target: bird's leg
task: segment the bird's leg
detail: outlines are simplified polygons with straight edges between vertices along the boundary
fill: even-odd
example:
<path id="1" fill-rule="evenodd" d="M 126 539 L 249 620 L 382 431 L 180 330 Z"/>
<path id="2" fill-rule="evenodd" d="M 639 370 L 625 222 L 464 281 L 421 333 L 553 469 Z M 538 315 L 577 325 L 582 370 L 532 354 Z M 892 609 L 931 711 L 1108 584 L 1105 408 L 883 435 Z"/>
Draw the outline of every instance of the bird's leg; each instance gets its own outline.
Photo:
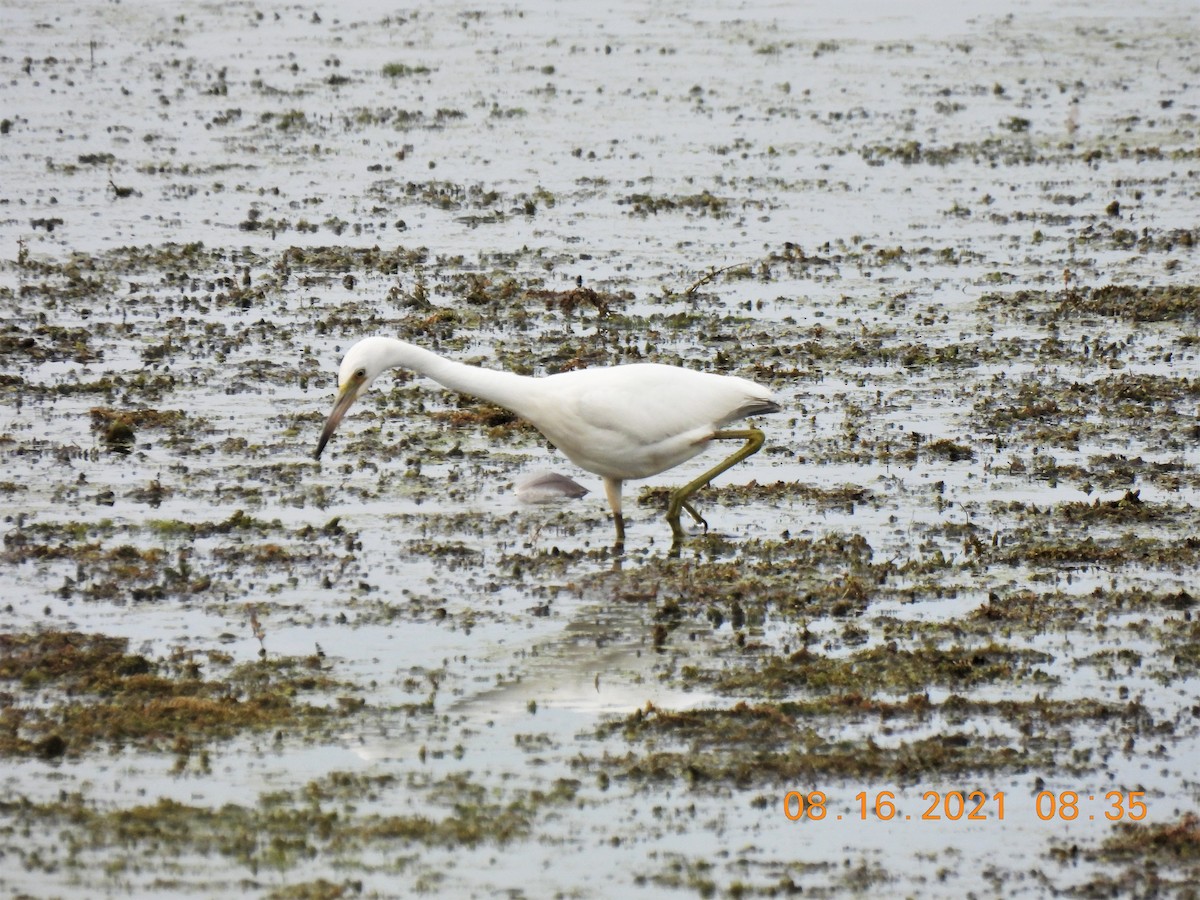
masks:
<path id="1" fill-rule="evenodd" d="M 685 535 L 679 521 L 681 509 L 686 509 L 698 523 L 708 526 L 687 500 L 690 496 L 707 485 L 717 476 L 757 452 L 765 442 L 765 435 L 761 430 L 752 428 L 729 431 L 719 431 L 713 434 L 711 439 L 716 440 L 737 439 L 747 441 L 744 445 L 723 461 L 684 486 L 672 492 L 668 507 L 667 518 L 672 530 L 675 545 L 680 543 Z"/>
<path id="2" fill-rule="evenodd" d="M 605 477 L 603 481 L 608 501 L 612 510 L 616 531 L 616 537 L 615 548 L 623 548 L 625 534 L 622 510 L 622 480 Z"/>

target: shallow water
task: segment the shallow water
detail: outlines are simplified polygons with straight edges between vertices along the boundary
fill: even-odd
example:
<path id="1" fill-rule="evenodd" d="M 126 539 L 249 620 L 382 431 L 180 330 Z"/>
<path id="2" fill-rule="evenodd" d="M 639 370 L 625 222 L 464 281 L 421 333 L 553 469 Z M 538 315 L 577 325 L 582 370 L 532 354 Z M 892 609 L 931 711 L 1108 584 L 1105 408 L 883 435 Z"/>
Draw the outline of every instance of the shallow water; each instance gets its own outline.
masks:
<path id="1" fill-rule="evenodd" d="M 298 896 L 718 894 L 987 893 L 1168 889 L 1200 878 L 1194 854 L 1154 851 L 1155 828 L 1196 833 L 1196 529 L 1200 471 L 1196 305 L 1169 292 L 1197 288 L 1197 14 L 1192 4 L 947 4 L 707 4 L 340 6 L 125 2 L 94 7 L 6 3 L 0 48 L 1 452 L 4 456 L 0 632 L 73 631 L 122 637 L 159 671 L 193 657 L 215 678 L 224 662 L 311 658 L 338 686 L 294 689 L 296 702 L 340 714 L 227 734 L 66 737 L 59 753 L 6 750 L 0 884 L 7 893 Z M 699 501 L 713 534 L 692 536 L 676 561 L 654 488 L 682 483 L 713 463 L 709 454 L 626 494 L 631 529 L 624 557 L 613 556 L 603 490 L 531 431 L 419 380 L 389 379 L 345 421 L 319 465 L 311 459 L 344 349 L 365 333 L 396 334 L 465 360 L 532 371 L 650 359 L 744 375 L 776 390 L 786 411 L 761 421 L 769 444 Z M 25 676 L 0 683 L 8 734 L 43 738 L 32 712 L 95 703 Z M 1006 794 L 1005 820 L 923 820 L 925 790 Z M 521 477 L 546 469 L 576 478 L 590 494 L 534 507 L 516 496 Z M 1110 825 L 1099 800 L 1108 790 L 1146 792 L 1142 831 Z M 1041 821 L 1035 805 L 1042 790 L 1082 794 L 1079 819 Z M 826 820 L 789 821 L 785 793 L 827 793 Z M 137 412 L 132 446 L 114 449 L 102 416 Z M 880 822 L 854 799 L 895 792 L 900 816 Z M 164 798 L 184 806 L 192 834 L 171 835 Z M 1127 305 L 1106 305 L 1112 286 L 1138 291 Z"/>

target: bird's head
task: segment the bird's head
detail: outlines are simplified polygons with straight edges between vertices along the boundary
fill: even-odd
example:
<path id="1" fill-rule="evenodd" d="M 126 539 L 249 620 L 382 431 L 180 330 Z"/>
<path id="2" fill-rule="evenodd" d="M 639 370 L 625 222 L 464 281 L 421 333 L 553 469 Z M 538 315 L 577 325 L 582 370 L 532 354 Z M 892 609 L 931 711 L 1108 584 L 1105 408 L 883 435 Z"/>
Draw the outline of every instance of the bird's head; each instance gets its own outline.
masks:
<path id="1" fill-rule="evenodd" d="M 358 398 L 367 391 L 374 379 L 389 367 L 385 341 L 377 338 L 367 338 L 353 345 L 343 358 L 338 375 L 338 395 L 321 434 L 314 457 L 319 459 L 327 443 L 347 412 Z"/>

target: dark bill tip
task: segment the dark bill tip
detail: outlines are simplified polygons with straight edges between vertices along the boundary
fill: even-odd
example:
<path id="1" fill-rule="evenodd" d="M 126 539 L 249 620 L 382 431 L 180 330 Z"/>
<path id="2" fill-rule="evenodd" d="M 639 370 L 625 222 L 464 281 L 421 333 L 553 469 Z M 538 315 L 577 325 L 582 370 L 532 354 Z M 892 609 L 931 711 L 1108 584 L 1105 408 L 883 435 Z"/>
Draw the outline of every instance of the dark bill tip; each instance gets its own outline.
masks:
<path id="1" fill-rule="evenodd" d="M 324 449 L 340 423 L 342 419 L 355 400 L 355 391 L 347 389 L 339 395 L 321 433 L 313 458 L 319 460 Z"/>

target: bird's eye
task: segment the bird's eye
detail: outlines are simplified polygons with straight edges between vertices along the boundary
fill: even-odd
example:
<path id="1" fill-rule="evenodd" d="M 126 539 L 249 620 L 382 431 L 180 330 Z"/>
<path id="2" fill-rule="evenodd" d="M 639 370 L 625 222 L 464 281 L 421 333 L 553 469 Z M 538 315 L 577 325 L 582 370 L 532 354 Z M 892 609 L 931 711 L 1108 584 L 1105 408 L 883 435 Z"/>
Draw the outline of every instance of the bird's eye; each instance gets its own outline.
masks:
<path id="1" fill-rule="evenodd" d="M 366 372 L 365 368 L 361 368 L 355 371 L 355 379 L 365 379 L 366 375 Z"/>

